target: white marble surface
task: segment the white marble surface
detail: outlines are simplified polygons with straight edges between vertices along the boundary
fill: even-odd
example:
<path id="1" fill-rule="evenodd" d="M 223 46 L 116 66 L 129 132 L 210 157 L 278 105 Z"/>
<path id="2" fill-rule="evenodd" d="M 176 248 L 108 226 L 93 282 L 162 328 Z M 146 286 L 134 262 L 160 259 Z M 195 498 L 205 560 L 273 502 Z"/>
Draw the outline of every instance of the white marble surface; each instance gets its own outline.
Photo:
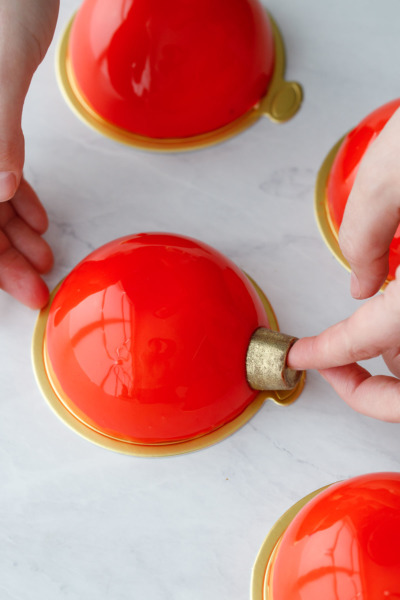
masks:
<path id="1" fill-rule="evenodd" d="M 132 458 L 101 449 L 76 435 L 54 416 L 37 388 L 31 366 L 30 345 L 36 314 L 3 294 L 0 298 L 0 597 L 4 600 L 187 600 L 247 600 L 251 570 L 260 545 L 272 524 L 292 503 L 321 485 L 366 472 L 400 469 L 400 426 L 378 422 L 352 412 L 316 373 L 309 373 L 306 389 L 298 402 L 285 409 L 267 402 L 251 422 L 223 443 L 197 453 L 166 459 Z M 334 2 L 269 0 L 268 5 L 284 36 L 287 50 L 287 78 L 299 81 L 304 86 L 305 99 L 299 114 L 284 126 L 262 120 L 240 136 L 213 148 L 180 155 L 155 155 L 120 146 L 88 129 L 69 111 L 58 89 L 54 73 L 54 43 L 35 77 L 25 106 L 26 174 L 48 209 L 51 224 L 46 237 L 55 251 L 55 267 L 47 279 L 51 288 L 88 252 L 110 239 L 133 232 L 156 230 L 172 231 L 197 237 L 223 251 L 258 281 L 275 307 L 282 331 L 299 336 L 313 334 L 351 313 L 357 305 L 349 296 L 349 276 L 331 255 L 320 238 L 313 215 L 313 189 L 319 165 L 334 142 L 374 108 L 399 95 L 400 6 L 397 0 L 338 0 Z M 76 0 L 62 0 L 56 39 L 79 4 Z M 381 362 L 373 361 L 373 369 L 381 370 Z"/>

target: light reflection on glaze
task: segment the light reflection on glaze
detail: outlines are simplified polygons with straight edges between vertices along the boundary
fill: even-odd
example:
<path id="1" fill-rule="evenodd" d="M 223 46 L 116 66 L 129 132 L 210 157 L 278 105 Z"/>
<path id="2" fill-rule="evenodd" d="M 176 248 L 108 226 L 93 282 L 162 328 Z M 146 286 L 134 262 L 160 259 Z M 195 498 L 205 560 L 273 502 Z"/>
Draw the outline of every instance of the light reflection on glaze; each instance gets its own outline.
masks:
<path id="1" fill-rule="evenodd" d="M 347 201 L 353 185 L 361 161 L 367 149 L 376 138 L 395 111 L 400 105 L 400 98 L 380 107 L 369 115 L 346 136 L 337 154 L 328 179 L 326 192 L 329 213 L 335 230 L 339 231 Z M 400 263 L 400 228 L 398 228 L 390 247 L 389 262 L 389 276 L 393 279 L 397 267 Z"/>
<path id="2" fill-rule="evenodd" d="M 85 0 L 78 12 L 73 24 L 69 45 L 69 58 L 80 91 L 95 111 L 106 120 L 128 131 L 154 138 L 181 138 L 212 131 L 234 120 L 252 108 L 265 94 L 273 72 L 275 57 L 272 29 L 264 8 L 257 0 L 204 0 L 200 2 L 189 0 Z"/>
<path id="3" fill-rule="evenodd" d="M 400 475 L 395 472 L 362 476 L 333 486 L 318 495 L 299 512 L 286 531 L 280 543 L 271 574 L 271 600 L 393 600 L 400 596 Z"/>
<path id="4" fill-rule="evenodd" d="M 75 333 L 71 336 L 71 346 L 73 350 L 75 359 L 92 383 L 99 387 L 107 394 L 122 399 L 132 393 L 133 387 L 133 369 L 131 351 L 131 344 L 134 322 L 130 303 L 120 285 L 115 284 L 105 290 L 91 295 L 79 305 L 79 313 L 75 312 L 70 316 L 70 331 Z M 96 305 L 101 307 L 100 318 L 91 322 L 89 315 L 93 316 L 93 310 Z M 96 361 L 93 360 L 92 352 L 93 344 L 103 355 L 97 355 Z M 86 326 L 82 329 L 82 310 L 84 310 L 84 317 L 87 322 Z M 99 369 L 99 361 L 104 362 L 104 369 Z M 115 310 L 119 304 L 120 312 Z M 88 306 L 87 311 L 84 306 L 86 302 Z M 79 319 L 76 314 L 80 314 Z M 77 331 L 75 332 L 75 322 Z"/>
<path id="5" fill-rule="evenodd" d="M 164 234 L 142 234 L 117 240 L 97 250 L 80 263 L 64 281 L 52 303 L 46 330 L 46 345 L 51 367 L 59 384 L 57 392 L 74 414 L 89 425 L 114 437 L 147 443 L 154 443 L 186 439 L 206 433 L 228 422 L 243 411 L 257 394 L 248 387 L 245 374 L 245 357 L 250 338 L 256 327 L 269 325 L 266 314 L 256 293 L 247 279 L 233 263 L 211 248 L 188 238 Z"/>

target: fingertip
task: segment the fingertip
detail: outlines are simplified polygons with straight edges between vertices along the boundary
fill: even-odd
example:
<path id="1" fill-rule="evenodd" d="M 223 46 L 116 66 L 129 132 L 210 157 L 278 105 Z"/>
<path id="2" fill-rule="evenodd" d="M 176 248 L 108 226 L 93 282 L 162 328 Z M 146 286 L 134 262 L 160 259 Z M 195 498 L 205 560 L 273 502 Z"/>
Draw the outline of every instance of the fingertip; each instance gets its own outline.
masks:
<path id="1" fill-rule="evenodd" d="M 387 269 L 378 269 L 374 274 L 371 269 L 365 274 L 359 270 L 352 269 L 350 279 L 350 292 L 352 297 L 357 300 L 363 300 L 371 297 L 377 293 L 381 289 L 385 282 L 387 274 Z"/>
<path id="2" fill-rule="evenodd" d="M 34 310 L 39 310 L 43 308 L 47 305 L 49 298 L 49 290 L 47 286 L 44 281 L 40 278 L 39 278 L 32 287 L 29 294 L 26 295 L 24 299 L 20 299 L 25 305 Z"/>
<path id="3" fill-rule="evenodd" d="M 339 245 L 342 253 L 347 262 L 351 272 L 350 287 L 350 293 L 354 299 L 366 299 L 378 292 L 385 282 L 389 269 L 389 248 L 394 232 L 388 230 L 388 226 L 381 223 L 381 229 L 378 230 L 379 219 L 380 215 L 376 216 L 372 224 L 366 223 L 366 217 L 355 220 L 349 208 L 350 196 L 339 232 Z"/>
<path id="4" fill-rule="evenodd" d="M 294 370 L 303 370 L 308 368 L 308 361 L 307 363 L 309 343 L 310 338 L 303 338 L 296 341 L 291 347 L 287 356 L 287 366 Z"/>
<path id="5" fill-rule="evenodd" d="M 48 301 L 49 293 L 47 285 L 28 261 L 13 248 L 8 248 L 0 257 L 0 288 L 23 304 L 35 310 L 44 307 Z"/>
<path id="6" fill-rule="evenodd" d="M 50 247 L 45 240 L 41 240 L 42 242 L 41 253 L 36 257 L 36 261 L 35 266 L 41 274 L 45 274 L 49 272 L 53 268 L 54 262 L 54 256 L 52 251 Z"/>
<path id="7" fill-rule="evenodd" d="M 291 347 L 289 350 L 287 357 L 287 366 L 292 369 L 297 370 L 298 370 L 298 363 L 297 359 L 298 359 L 296 346 L 299 342 L 297 340 Z"/>
<path id="8" fill-rule="evenodd" d="M 48 303 L 49 297 L 49 291 L 47 285 L 38 275 L 30 277 L 25 277 L 25 285 L 15 285 L 15 283 L 8 283 L 1 286 L 2 290 L 10 295 L 22 304 L 33 310 L 40 310 Z"/>
<path id="9" fill-rule="evenodd" d="M 15 117 L 10 116 L 8 112 L 4 110 L 0 102 L 0 202 L 7 201 L 14 197 L 21 183 L 25 156 L 25 142 L 19 119 L 15 124 Z"/>
<path id="10" fill-rule="evenodd" d="M 11 171 L 0 171 L 0 202 L 5 202 L 13 198 L 17 191 L 20 179 L 20 175 L 15 172 Z"/>

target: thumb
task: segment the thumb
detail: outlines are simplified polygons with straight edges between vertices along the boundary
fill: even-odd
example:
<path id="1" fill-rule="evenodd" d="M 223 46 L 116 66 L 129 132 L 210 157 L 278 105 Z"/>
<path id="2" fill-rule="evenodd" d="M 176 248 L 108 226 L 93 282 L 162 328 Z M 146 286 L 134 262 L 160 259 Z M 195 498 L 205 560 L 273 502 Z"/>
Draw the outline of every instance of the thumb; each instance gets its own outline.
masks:
<path id="1" fill-rule="evenodd" d="M 32 38 L 27 29 L 22 26 L 19 17 L 20 4 L 14 2 L 5 4 L 0 6 L 0 202 L 6 201 L 12 198 L 19 186 L 21 180 L 24 161 L 24 138 L 21 127 L 22 110 L 27 92 L 34 72 L 41 60 L 32 42 Z"/>
<path id="2" fill-rule="evenodd" d="M 339 233 L 339 243 L 342 251 L 349 263 L 352 271 L 351 292 L 355 298 L 367 298 L 377 292 L 386 279 L 389 266 L 389 250 L 400 220 L 400 177 L 399 168 L 400 146 L 400 109 L 397 109 L 378 136 L 368 148 L 361 162 L 347 203 Z"/>
<path id="3" fill-rule="evenodd" d="M 24 138 L 21 127 L 21 123 L 22 109 L 31 76 L 28 75 L 28 81 L 26 84 L 26 75 L 15 72 L 13 76 L 10 76 L 2 63 L 2 58 L 0 54 L 0 203 L 9 200 L 15 195 L 21 181 L 24 161 Z M 21 81 L 16 81 L 20 76 L 24 79 Z"/>
<path id="4" fill-rule="evenodd" d="M 59 0 L 35 0 L 31 3 L 24 0 L 0 0 L 0 202 L 8 200 L 13 197 L 21 181 L 24 159 L 24 139 L 21 127 L 21 120 L 23 105 L 33 74 L 43 58 L 51 41 L 57 19 Z"/>
<path id="5" fill-rule="evenodd" d="M 24 138 L 21 127 L 22 108 L 32 75 L 30 71 L 21 71 L 14 67 L 12 74 L 9 65 L 9 57 L 3 54 L 0 47 L 0 202 L 8 200 L 14 196 L 19 186 L 22 175 L 24 160 Z"/>
<path id="6" fill-rule="evenodd" d="M 14 127 L 10 127 L 7 117 L 8 112 L 13 112 L 13 107 L 9 108 L 3 112 L 3 107 L 0 99 L 0 202 L 4 202 L 13 198 L 20 184 L 24 161 L 24 137 L 19 123 Z M 2 88 L 1 77 L 0 79 L 0 89 Z"/>

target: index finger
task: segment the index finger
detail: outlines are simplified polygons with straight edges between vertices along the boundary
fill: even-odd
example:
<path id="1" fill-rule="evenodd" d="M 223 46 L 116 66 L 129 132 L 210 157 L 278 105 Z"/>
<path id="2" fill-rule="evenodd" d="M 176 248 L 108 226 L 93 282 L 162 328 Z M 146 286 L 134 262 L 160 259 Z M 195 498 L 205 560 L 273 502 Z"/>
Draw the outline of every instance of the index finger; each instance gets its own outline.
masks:
<path id="1" fill-rule="evenodd" d="M 396 279 L 391 282 L 383 293 L 365 302 L 352 316 L 330 327 L 317 336 L 299 339 L 292 347 L 288 356 L 288 366 L 296 370 L 315 369 L 323 369 L 341 366 L 378 356 L 388 349 L 398 347 L 400 339 L 400 269 L 398 269 Z"/>

